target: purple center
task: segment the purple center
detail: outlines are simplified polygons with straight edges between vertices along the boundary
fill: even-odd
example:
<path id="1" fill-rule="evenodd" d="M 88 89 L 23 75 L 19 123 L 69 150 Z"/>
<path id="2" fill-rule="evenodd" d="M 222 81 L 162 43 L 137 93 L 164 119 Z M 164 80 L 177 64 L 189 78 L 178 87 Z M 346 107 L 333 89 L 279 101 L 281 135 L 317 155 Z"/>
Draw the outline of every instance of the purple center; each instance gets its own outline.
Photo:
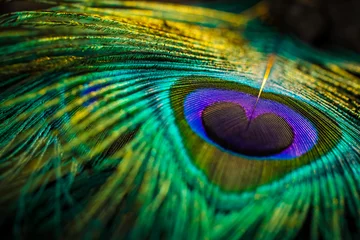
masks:
<path id="1" fill-rule="evenodd" d="M 297 112 L 284 104 L 268 99 L 260 99 L 253 114 L 252 111 L 257 98 L 251 94 L 230 90 L 208 89 L 199 89 L 189 94 L 186 98 L 184 104 L 184 113 L 187 121 L 194 132 L 198 134 L 201 138 L 226 150 L 242 155 L 249 155 L 241 152 L 234 152 L 233 149 L 225 147 L 209 137 L 209 132 L 204 125 L 203 114 L 205 110 L 215 104 L 224 103 L 231 103 L 239 105 L 245 112 L 246 118 L 249 119 L 252 114 L 252 120 L 270 113 L 273 116 L 277 116 L 287 123 L 292 129 L 292 136 L 291 143 L 287 144 L 286 148 L 282 148 L 279 152 L 268 155 L 266 157 L 259 155 L 258 159 L 271 160 L 282 159 L 284 160 L 298 157 L 309 151 L 317 142 L 317 135 L 316 130 L 309 120 L 306 119 Z M 267 140 L 270 141 L 278 141 L 273 137 Z M 269 128 L 271 128 L 272 124 L 269 124 Z M 263 123 L 261 127 L 265 127 Z M 245 146 L 244 142 L 242 145 Z"/>

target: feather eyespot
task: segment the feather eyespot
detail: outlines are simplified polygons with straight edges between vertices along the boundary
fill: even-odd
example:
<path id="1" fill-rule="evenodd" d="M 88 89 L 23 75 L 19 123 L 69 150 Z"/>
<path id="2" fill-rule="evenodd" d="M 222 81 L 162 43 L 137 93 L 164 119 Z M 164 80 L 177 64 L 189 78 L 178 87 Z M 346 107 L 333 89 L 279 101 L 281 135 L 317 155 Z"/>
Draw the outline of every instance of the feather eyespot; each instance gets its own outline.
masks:
<path id="1" fill-rule="evenodd" d="M 257 96 L 257 90 L 247 86 L 214 78 L 202 77 L 189 77 L 179 80 L 173 87 L 171 93 L 172 104 L 181 135 L 185 139 L 184 144 L 195 165 L 205 173 L 210 181 L 229 191 L 239 191 L 253 188 L 279 178 L 290 172 L 316 160 L 335 146 L 342 136 L 338 124 L 325 114 L 309 104 L 287 96 L 265 92 L 257 103 L 255 111 L 252 112 Z"/>

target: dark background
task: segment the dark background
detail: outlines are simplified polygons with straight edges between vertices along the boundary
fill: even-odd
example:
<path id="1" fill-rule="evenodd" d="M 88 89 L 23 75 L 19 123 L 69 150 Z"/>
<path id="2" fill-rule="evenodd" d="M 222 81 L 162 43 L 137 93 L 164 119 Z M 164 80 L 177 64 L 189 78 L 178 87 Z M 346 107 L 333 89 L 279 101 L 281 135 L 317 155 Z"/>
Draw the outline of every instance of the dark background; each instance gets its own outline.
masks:
<path id="1" fill-rule="evenodd" d="M 267 4 L 269 14 L 266 21 L 281 31 L 288 34 L 294 35 L 303 41 L 311 44 L 316 47 L 327 48 L 337 47 L 344 48 L 360 53 L 360 0 L 264 0 Z M 173 2 L 213 8 L 225 11 L 237 13 L 256 4 L 259 0 L 197 0 L 195 1 L 183 0 L 162 1 L 165 2 Z M 0 3 L 0 14 L 16 11 L 42 9 L 50 7 L 52 5 L 20 1 L 12 2 Z"/>

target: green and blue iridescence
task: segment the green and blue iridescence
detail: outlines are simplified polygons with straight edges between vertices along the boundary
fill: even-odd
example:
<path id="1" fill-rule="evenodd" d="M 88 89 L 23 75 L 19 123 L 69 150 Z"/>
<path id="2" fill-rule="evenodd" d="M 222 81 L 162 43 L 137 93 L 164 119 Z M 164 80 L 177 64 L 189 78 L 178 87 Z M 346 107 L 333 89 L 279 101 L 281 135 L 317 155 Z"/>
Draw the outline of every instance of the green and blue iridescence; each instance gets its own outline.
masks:
<path id="1" fill-rule="evenodd" d="M 335 61 L 338 72 L 330 71 L 334 61 L 322 55 L 317 56 L 330 68 L 315 66 L 298 56 L 304 50 L 285 37 L 274 67 L 253 115 L 251 111 L 258 93 L 268 51 L 264 51 L 267 42 L 275 42 L 275 33 L 268 35 L 256 25 L 240 17 L 216 12 L 218 20 L 212 11 L 202 19 L 193 8 L 175 6 L 163 15 L 162 7 L 143 4 L 138 8 L 121 6 L 138 2 L 116 2 L 120 7 L 112 10 L 90 7 L 103 2 L 83 1 L 77 5 L 65 5 L 48 12 L 25 12 L 2 17 L 1 25 L 7 28 L 0 36 L 1 49 L 6 57 L 0 60 L 2 80 L 0 86 L 9 88 L 0 95 L 0 159 L 1 179 L 6 182 L 0 185 L 0 207 L 7 211 L 0 218 L 16 217 L 15 229 L 63 233 L 70 238 L 93 235 L 104 237 L 140 239 L 167 237 L 178 239 L 263 239 L 292 238 L 310 217 L 313 236 L 340 236 L 348 224 L 344 212 L 358 220 L 360 162 L 356 103 L 357 81 L 351 81 L 346 67 L 356 72 L 358 65 L 347 65 L 345 60 Z M 219 121 L 239 120 L 234 125 L 239 136 L 227 134 L 226 125 Z M 264 133 L 274 137 L 275 141 L 266 147 L 262 146 Z M 243 36 L 248 26 L 252 35 L 247 40 Z M 316 50 L 308 49 L 303 55 L 317 55 Z M 240 140 L 249 138 L 252 144 L 244 145 Z M 272 126 L 274 131 L 256 129 Z M 286 141 L 274 135 L 278 130 Z M 360 221 L 351 221 L 359 228 Z M 150 12 L 155 19 L 145 17 Z"/>
<path id="2" fill-rule="evenodd" d="M 219 78 L 200 76 L 189 76 L 178 80 L 172 87 L 170 95 L 171 103 L 181 136 L 186 139 L 185 146 L 194 164 L 202 170 L 211 181 L 225 190 L 236 191 L 250 189 L 279 178 L 290 172 L 314 161 L 332 150 L 340 142 L 342 134 L 339 125 L 329 117 L 309 104 L 294 98 L 268 92 L 264 92 L 252 116 L 254 120 L 269 113 L 282 118 L 291 127 L 293 138 L 290 145 L 284 149 L 274 154 L 267 154 L 260 156 L 245 154 L 235 149 L 230 149 L 213 139 L 204 128 L 204 119 L 203 112 L 207 107 L 221 103 L 234 103 L 243 108 L 247 119 L 250 117 L 258 93 L 256 89 L 240 83 Z M 268 168 L 272 174 L 266 175 L 262 171 L 249 174 L 245 171 L 251 171 L 255 168 L 261 169 L 262 162 L 266 162 Z M 213 169 L 219 163 L 220 171 L 227 172 L 227 176 L 219 177 Z M 206 148 L 207 156 L 203 156 L 204 152 L 198 151 L 202 148 Z M 236 181 L 243 175 L 247 176 L 246 180 Z M 264 137 L 267 133 L 262 129 L 260 134 Z M 235 122 L 234 125 L 238 125 L 239 119 L 234 118 Z M 224 122 L 224 129 L 228 128 L 228 123 Z M 270 122 L 264 122 L 263 127 L 267 126 Z M 264 146 L 258 146 L 259 151 Z"/>
<path id="3" fill-rule="evenodd" d="M 92 86 L 86 85 L 88 84 L 84 85 L 84 90 L 82 90 L 81 95 L 81 97 L 87 96 L 88 94 L 97 92 L 99 90 L 111 84 L 109 83 L 105 83 L 107 84 L 101 84 Z M 85 102 L 84 103 L 85 106 L 89 106 L 90 105 L 98 100 L 98 98 L 94 97 L 92 98 L 91 98 Z"/>

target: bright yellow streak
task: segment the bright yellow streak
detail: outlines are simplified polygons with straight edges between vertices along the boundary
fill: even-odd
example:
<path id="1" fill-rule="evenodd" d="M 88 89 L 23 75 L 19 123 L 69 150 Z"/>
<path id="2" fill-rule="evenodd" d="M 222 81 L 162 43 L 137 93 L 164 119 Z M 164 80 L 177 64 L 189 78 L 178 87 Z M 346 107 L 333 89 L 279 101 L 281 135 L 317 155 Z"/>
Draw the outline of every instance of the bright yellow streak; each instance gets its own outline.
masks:
<path id="1" fill-rule="evenodd" d="M 271 54 L 269 57 L 268 62 L 266 67 L 266 71 L 265 71 L 263 79 L 258 95 L 254 106 L 252 112 L 250 116 L 248 127 L 249 127 L 250 123 L 252 119 L 253 114 L 260 98 L 262 92 L 264 88 L 270 74 L 270 73 L 275 61 L 275 54 Z"/>
<path id="2" fill-rule="evenodd" d="M 257 103 L 264 88 L 271 71 L 273 65 L 275 61 L 275 54 L 271 54 L 269 57 L 265 73 L 263 79 L 262 84 L 260 90 L 258 94 L 256 103 Z M 256 104 L 255 105 L 256 107 Z"/>

